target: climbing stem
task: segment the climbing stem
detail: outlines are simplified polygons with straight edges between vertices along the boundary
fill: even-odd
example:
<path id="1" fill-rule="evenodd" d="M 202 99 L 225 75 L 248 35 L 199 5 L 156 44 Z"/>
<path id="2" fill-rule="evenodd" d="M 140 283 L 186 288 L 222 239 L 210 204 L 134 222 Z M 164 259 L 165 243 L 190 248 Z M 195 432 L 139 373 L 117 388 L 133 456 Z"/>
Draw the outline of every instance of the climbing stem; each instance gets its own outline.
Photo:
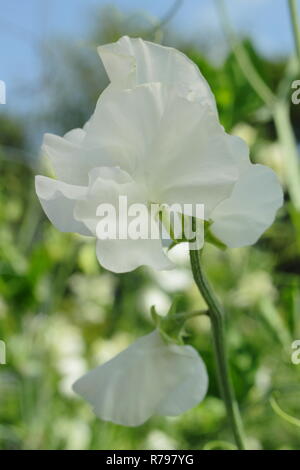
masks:
<path id="1" fill-rule="evenodd" d="M 220 390 L 223 399 L 226 407 L 228 418 L 233 434 L 238 449 L 245 449 L 242 423 L 237 403 L 235 399 L 234 394 L 229 375 L 224 330 L 224 315 L 222 309 L 217 300 L 208 282 L 202 269 L 201 258 L 201 251 L 190 249 L 190 261 L 194 279 L 196 284 L 208 307 L 212 330 L 214 350 L 215 354 L 216 366 Z"/>

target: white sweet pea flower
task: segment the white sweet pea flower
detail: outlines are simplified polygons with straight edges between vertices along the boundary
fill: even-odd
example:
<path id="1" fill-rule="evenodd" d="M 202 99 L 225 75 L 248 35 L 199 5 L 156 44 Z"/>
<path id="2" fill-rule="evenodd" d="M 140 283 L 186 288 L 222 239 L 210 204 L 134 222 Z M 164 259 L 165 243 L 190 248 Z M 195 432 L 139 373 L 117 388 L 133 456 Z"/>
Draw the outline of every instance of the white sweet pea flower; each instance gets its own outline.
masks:
<path id="1" fill-rule="evenodd" d="M 100 47 L 99 52 L 112 83 L 98 101 L 95 111 L 88 124 L 82 129 L 75 129 L 67 133 L 63 138 L 48 134 L 44 138 L 43 150 L 50 159 L 58 179 L 54 180 L 40 176 L 36 177 L 36 190 L 47 216 L 59 230 L 97 237 L 97 209 L 101 203 L 111 204 L 115 207 L 118 218 L 124 221 L 127 214 L 120 212 L 118 205 L 121 196 L 127 198 L 129 204 L 139 203 L 149 208 L 153 204 L 188 204 L 192 205 L 203 204 L 205 209 L 204 218 L 213 222 L 211 226 L 212 233 L 229 247 L 241 246 L 254 243 L 274 219 L 276 211 L 282 203 L 282 192 L 275 176 L 269 168 L 251 164 L 246 144 L 240 138 L 227 135 L 218 121 L 213 96 L 206 82 L 196 66 L 187 57 L 175 50 L 136 39 L 123 37 L 116 43 Z M 144 264 L 160 270 L 173 267 L 161 246 L 168 246 L 168 241 L 151 238 L 125 239 L 115 239 L 97 240 L 97 256 L 101 265 L 114 272 L 128 272 Z M 158 225 L 149 209 L 142 225 Z M 118 229 L 124 224 L 119 222 Z"/>
<path id="2" fill-rule="evenodd" d="M 100 98 L 88 126 L 84 129 L 75 129 L 62 138 L 46 134 L 43 147 L 55 170 L 58 180 L 37 176 L 36 181 L 36 190 L 46 214 L 55 226 L 62 231 L 74 231 L 82 234 L 96 236 L 97 218 L 97 207 L 102 203 L 112 203 L 115 207 L 120 196 L 126 196 L 129 203 L 141 203 L 148 207 L 150 203 L 167 204 L 205 204 L 205 218 L 209 218 L 212 211 L 221 201 L 229 197 L 238 176 L 238 171 L 235 160 L 240 149 L 236 144 L 236 138 L 226 134 L 210 108 L 199 101 L 191 101 L 177 94 L 176 90 L 167 88 L 160 83 L 148 83 L 129 90 L 114 90 Z M 163 252 L 161 240 L 149 239 L 99 240 L 97 244 L 97 254 L 100 264 L 113 272 L 126 272 L 145 264 L 157 269 L 167 269 L 173 266 Z"/>
<path id="3" fill-rule="evenodd" d="M 137 85 L 154 82 L 159 82 L 169 87 L 174 87 L 179 95 L 192 100 L 197 100 L 206 107 L 208 107 L 217 115 L 216 105 L 214 96 L 207 82 L 196 65 L 185 55 L 176 49 L 159 45 L 151 42 L 145 41 L 140 38 L 131 38 L 124 36 L 116 42 L 98 47 L 98 52 L 103 63 L 111 83 L 109 88 L 118 88 L 123 89 L 135 87 Z"/>
<path id="4" fill-rule="evenodd" d="M 162 338 L 157 329 L 151 333 L 140 338 L 128 348 L 111 360 L 89 372 L 78 380 L 73 386 L 74 391 L 79 394 L 92 405 L 95 413 L 101 419 L 128 426 L 139 426 L 154 415 L 173 416 L 180 414 L 201 402 L 206 395 L 208 384 L 208 377 L 204 363 L 195 349 L 188 345 L 167 344 Z"/>
<path id="5" fill-rule="evenodd" d="M 124 36 L 118 42 L 98 47 L 98 52 L 104 65 L 111 82 L 111 88 L 130 88 L 143 83 L 158 81 L 170 86 L 176 87 L 177 93 L 191 100 L 198 100 L 217 114 L 215 100 L 208 84 L 196 65 L 182 53 L 172 48 L 162 46 L 136 38 L 131 38 Z M 283 201 L 283 195 L 275 173 L 267 167 L 260 165 L 254 165 L 250 162 L 248 148 L 242 139 L 236 138 L 235 144 L 237 149 L 233 152 L 239 172 L 239 178 L 230 197 L 218 205 L 211 215 L 211 220 L 214 222 L 211 229 L 215 236 L 229 247 L 237 247 L 254 244 L 261 235 L 273 222 L 277 211 Z"/>

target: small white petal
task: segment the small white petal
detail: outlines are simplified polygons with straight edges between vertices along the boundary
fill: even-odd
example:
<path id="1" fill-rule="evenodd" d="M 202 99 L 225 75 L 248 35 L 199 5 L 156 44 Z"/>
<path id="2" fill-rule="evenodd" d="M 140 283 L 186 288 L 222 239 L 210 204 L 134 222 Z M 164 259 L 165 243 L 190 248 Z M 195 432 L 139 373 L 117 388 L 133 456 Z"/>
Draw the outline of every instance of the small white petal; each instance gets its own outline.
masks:
<path id="1" fill-rule="evenodd" d="M 100 204 L 110 204 L 115 210 L 116 215 L 118 215 L 119 201 L 119 196 L 126 196 L 128 206 L 132 203 L 141 202 L 146 203 L 139 185 L 136 184 L 128 174 L 119 168 L 115 167 L 101 167 L 95 168 L 90 171 L 88 176 L 89 180 L 89 184 L 84 197 L 77 201 L 74 211 L 75 219 L 85 224 L 92 233 L 96 236 L 97 225 L 100 219 L 97 215 L 97 210 Z M 112 222 L 118 222 L 113 219 Z"/>
<path id="2" fill-rule="evenodd" d="M 98 52 L 108 74 L 113 87 L 127 88 L 146 83 L 153 82 L 160 82 L 170 87 L 176 87 L 178 93 L 183 96 L 191 99 L 200 101 L 204 106 L 209 106 L 214 113 L 217 114 L 215 100 L 213 95 L 207 82 L 196 65 L 186 56 L 182 53 L 172 48 L 163 46 L 137 38 L 131 38 L 124 36 L 117 42 L 98 47 Z"/>
<path id="3" fill-rule="evenodd" d="M 233 248 L 254 244 L 262 234 L 273 222 L 277 211 L 283 205 L 283 195 L 281 187 L 275 173 L 269 168 L 265 166 L 256 164 L 256 165 L 251 164 L 248 168 L 241 176 L 234 188 L 230 198 L 220 203 L 213 212 L 211 216 L 213 222 L 211 229 L 215 236 L 216 236 L 229 247 Z"/>
<path id="4" fill-rule="evenodd" d="M 173 265 L 164 253 L 161 241 L 160 239 L 132 239 L 129 237 L 124 240 L 118 238 L 119 223 L 119 219 L 122 223 L 123 217 L 127 217 L 127 208 L 132 203 L 143 203 L 145 208 L 145 216 L 144 223 L 149 230 L 150 235 L 150 222 L 155 223 L 147 209 L 147 204 L 141 187 L 132 180 L 127 173 L 117 168 L 96 168 L 90 172 L 90 186 L 85 197 L 77 202 L 74 213 L 76 220 L 80 221 L 95 235 L 100 218 L 96 215 L 97 211 L 97 207 L 101 204 L 108 203 L 115 208 L 115 213 L 118 220 L 112 220 L 116 227 L 117 235 L 117 239 L 102 239 L 97 241 L 96 255 L 99 261 L 102 266 L 111 271 L 120 273 L 131 271 L 142 265 L 147 265 L 155 269 L 171 269 Z M 127 196 L 127 206 L 125 209 L 125 214 L 119 214 L 119 196 Z M 127 221 L 129 227 L 130 221 L 130 217 Z"/>
<path id="5" fill-rule="evenodd" d="M 87 173 L 86 174 L 84 161 L 81 155 L 81 146 L 75 138 L 73 131 L 69 132 L 66 138 L 51 134 L 45 133 L 42 146 L 42 150 L 49 159 L 54 169 L 57 178 L 67 183 L 78 185 L 85 185 Z"/>
<path id="6" fill-rule="evenodd" d="M 113 272 L 120 273 L 130 272 L 141 266 L 146 265 L 153 269 L 160 270 L 168 270 L 174 268 L 173 264 L 164 253 L 161 240 L 147 239 L 146 240 L 140 239 L 136 240 L 129 239 L 125 240 L 97 240 L 96 251 L 97 257 L 100 264 L 107 269 Z"/>
<path id="7" fill-rule="evenodd" d="M 135 59 L 131 56 L 125 53 L 125 54 L 121 52 L 118 43 L 113 43 L 107 45 L 99 46 L 98 51 L 109 78 L 111 82 L 113 87 L 124 88 L 130 88 L 136 85 L 136 66 Z"/>
<path id="8" fill-rule="evenodd" d="M 85 197 L 87 188 L 80 186 L 69 185 L 60 181 L 42 176 L 36 176 L 35 181 L 36 192 L 44 211 L 51 222 L 62 232 L 74 232 L 89 236 L 93 235 L 84 224 L 74 218 L 74 208 L 77 201 Z"/>
<path id="9" fill-rule="evenodd" d="M 205 365 L 195 349 L 190 346 L 182 346 L 166 344 L 156 330 L 150 334 L 139 339 L 127 349 L 108 362 L 87 373 L 74 384 L 73 389 L 92 405 L 97 416 L 104 420 L 128 426 L 139 426 L 153 415 L 177 415 L 198 404 L 204 397 L 207 391 L 208 379 Z"/>
<path id="10" fill-rule="evenodd" d="M 87 140 L 87 130 L 91 126 L 87 125 L 82 129 L 74 129 L 70 131 L 62 137 L 52 134 L 45 134 L 42 146 L 42 150 L 49 159 L 54 169 L 56 177 L 60 180 L 70 184 L 88 186 L 88 175 L 91 169 L 101 166 L 112 166 L 118 163 L 124 154 L 124 150 L 114 145 L 114 142 L 110 142 L 107 149 L 102 140 L 97 139 L 96 144 L 92 141 Z"/>

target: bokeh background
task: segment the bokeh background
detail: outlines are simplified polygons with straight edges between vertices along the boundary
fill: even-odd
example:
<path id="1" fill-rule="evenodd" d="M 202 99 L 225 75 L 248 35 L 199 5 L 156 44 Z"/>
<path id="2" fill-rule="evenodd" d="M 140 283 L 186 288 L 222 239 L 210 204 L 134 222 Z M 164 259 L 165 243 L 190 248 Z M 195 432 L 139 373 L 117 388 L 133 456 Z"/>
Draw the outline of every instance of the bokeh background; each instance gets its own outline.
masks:
<path id="1" fill-rule="evenodd" d="M 143 267 L 130 274 L 116 275 L 106 271 L 97 264 L 93 240 L 59 232 L 51 225 L 42 212 L 34 192 L 34 174 L 48 171 L 39 150 L 44 131 L 62 134 L 74 127 L 82 126 L 92 112 L 98 96 L 109 82 L 96 52 L 97 45 L 113 41 L 126 34 L 177 47 L 195 61 L 208 81 L 216 97 L 221 121 L 227 131 L 244 138 L 250 146 L 253 161 L 269 165 L 277 172 L 285 191 L 285 203 L 274 224 L 254 247 L 222 252 L 209 245 L 205 248 L 205 263 L 208 274 L 227 310 L 227 332 L 232 374 L 245 425 L 249 447 L 253 449 L 300 449 L 300 366 L 291 362 L 292 342 L 300 337 L 300 235 L 299 192 L 293 162 L 299 165 L 296 143 L 300 136 L 300 105 L 291 104 L 291 82 L 300 77 L 299 65 L 296 61 L 287 0 L 225 0 L 228 18 L 218 3 L 210 0 L 158 1 L 117 0 L 112 4 L 99 0 L 28 0 L 1 2 L 0 35 L 0 79 L 7 83 L 7 103 L 0 106 L 0 336 L 7 346 L 7 365 L 0 365 L 0 449 L 209 449 L 232 448 L 232 438 L 216 382 L 209 321 L 206 317 L 191 320 L 187 329 L 189 340 L 199 351 L 207 364 L 210 380 L 209 394 L 199 406 L 176 418 L 154 418 L 139 428 L 126 428 L 97 420 L 87 404 L 71 392 L 71 383 L 87 370 L 111 358 L 138 337 L 151 331 L 153 327 L 149 313 L 150 306 L 155 304 L 159 313 L 165 313 L 176 296 L 181 310 L 199 308 L 203 303 L 193 285 L 184 247 L 178 246 L 172 255 L 178 266 L 173 272 L 155 272 Z M 261 93 L 262 82 L 275 94 L 275 106 L 269 106 Z"/>

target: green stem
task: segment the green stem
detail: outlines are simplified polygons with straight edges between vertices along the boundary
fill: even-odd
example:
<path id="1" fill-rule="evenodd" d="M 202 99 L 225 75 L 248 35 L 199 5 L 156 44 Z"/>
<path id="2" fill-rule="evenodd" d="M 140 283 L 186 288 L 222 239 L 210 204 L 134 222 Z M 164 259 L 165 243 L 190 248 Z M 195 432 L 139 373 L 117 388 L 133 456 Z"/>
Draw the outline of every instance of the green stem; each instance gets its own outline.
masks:
<path id="1" fill-rule="evenodd" d="M 268 86 L 261 77 L 254 66 L 249 56 L 247 51 L 237 37 L 233 29 L 232 29 L 225 5 L 224 0 L 215 0 L 226 38 L 227 38 L 237 62 L 239 65 L 242 72 L 251 86 L 264 103 L 271 109 L 275 100 L 275 96 Z"/>
<path id="2" fill-rule="evenodd" d="M 289 105 L 284 102 L 278 102 L 274 108 L 274 121 L 280 144 L 283 152 L 285 176 L 288 186 L 289 193 L 294 206 L 298 210 L 300 210 L 300 182 L 299 159 L 299 153 L 298 153 L 296 140 L 293 131 L 289 111 Z"/>
<path id="3" fill-rule="evenodd" d="M 289 6 L 291 21 L 292 23 L 294 36 L 297 55 L 298 56 L 299 66 L 300 68 L 300 28 L 298 20 L 297 7 L 297 5 L 296 0 L 289 0 Z"/>
<path id="4" fill-rule="evenodd" d="M 207 304 L 209 309 L 209 314 L 211 321 L 213 340 L 220 391 L 226 407 L 228 417 L 232 430 L 238 449 L 244 450 L 245 448 L 242 423 L 237 403 L 235 399 L 234 394 L 229 375 L 224 330 L 224 315 L 220 306 L 203 272 L 200 260 L 201 251 L 190 249 L 190 258 L 191 266 L 195 282 L 200 292 Z"/>

